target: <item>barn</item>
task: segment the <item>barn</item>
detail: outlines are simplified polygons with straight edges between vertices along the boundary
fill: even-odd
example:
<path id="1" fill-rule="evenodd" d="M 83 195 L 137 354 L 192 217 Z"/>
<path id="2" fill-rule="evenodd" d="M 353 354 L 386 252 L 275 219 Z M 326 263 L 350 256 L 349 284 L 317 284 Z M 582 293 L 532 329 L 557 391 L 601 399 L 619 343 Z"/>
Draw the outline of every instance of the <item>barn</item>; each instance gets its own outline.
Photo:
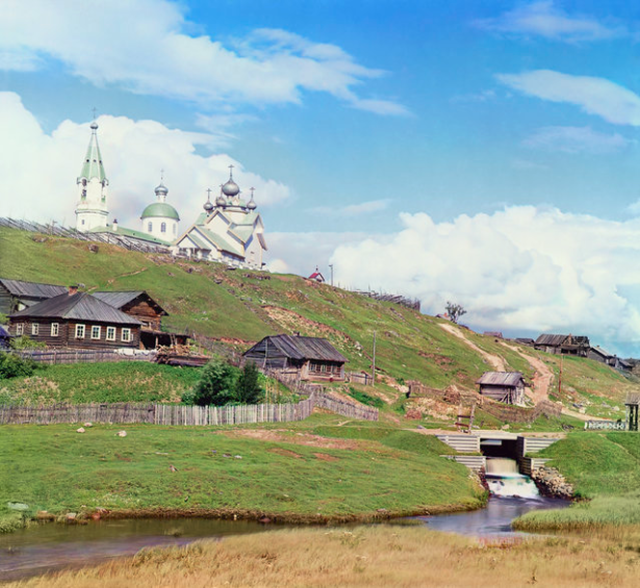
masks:
<path id="1" fill-rule="evenodd" d="M 522 372 L 485 372 L 480 379 L 476 382 L 479 386 L 479 393 L 494 400 L 510 404 L 524 406 L 524 397 L 525 381 Z"/>
<path id="2" fill-rule="evenodd" d="M 51 347 L 67 347 L 89 349 L 138 348 L 140 344 L 141 322 L 87 293 L 78 291 L 71 287 L 68 292 L 54 297 L 9 315 L 10 333 L 15 336 L 27 335 L 35 341 L 42 342 Z"/>
<path id="3" fill-rule="evenodd" d="M 343 381 L 345 376 L 344 366 L 348 360 L 334 348 L 329 341 L 323 338 L 283 335 L 267 336 L 244 353 L 244 357 L 261 367 L 281 370 L 288 374 L 295 375 L 302 380 L 317 381 Z"/>

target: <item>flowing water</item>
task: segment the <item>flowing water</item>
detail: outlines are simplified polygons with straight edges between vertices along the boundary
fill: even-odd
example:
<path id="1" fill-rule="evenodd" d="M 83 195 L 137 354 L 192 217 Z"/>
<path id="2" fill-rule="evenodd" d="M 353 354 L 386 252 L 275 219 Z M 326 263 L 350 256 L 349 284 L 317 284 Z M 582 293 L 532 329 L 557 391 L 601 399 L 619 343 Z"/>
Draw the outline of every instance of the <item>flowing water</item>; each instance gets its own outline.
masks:
<path id="1" fill-rule="evenodd" d="M 525 533 L 516 532 L 511 529 L 512 520 L 532 510 L 541 509 L 562 508 L 569 505 L 570 501 L 559 499 L 542 497 L 530 477 L 519 473 L 516 460 L 504 458 L 488 458 L 486 466 L 486 478 L 491 496 L 485 509 L 475 511 L 429 517 L 419 517 L 432 529 L 448 532 L 486 537 L 498 536 L 502 537 L 526 535 Z"/>

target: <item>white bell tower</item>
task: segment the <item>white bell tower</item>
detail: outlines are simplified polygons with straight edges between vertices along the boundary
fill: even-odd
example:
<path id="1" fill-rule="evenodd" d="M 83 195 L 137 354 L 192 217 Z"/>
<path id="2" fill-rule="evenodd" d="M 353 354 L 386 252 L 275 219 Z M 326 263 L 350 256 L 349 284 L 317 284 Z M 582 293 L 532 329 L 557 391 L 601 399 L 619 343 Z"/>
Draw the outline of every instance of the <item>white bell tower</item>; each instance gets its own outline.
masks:
<path id="1" fill-rule="evenodd" d="M 107 191 L 108 181 L 106 177 L 98 143 L 97 134 L 98 124 L 94 121 L 91 125 L 92 132 L 80 175 L 77 179 L 78 191 L 78 200 L 76 208 L 76 230 L 86 232 L 98 227 L 106 227 L 108 214 L 107 199 Z"/>

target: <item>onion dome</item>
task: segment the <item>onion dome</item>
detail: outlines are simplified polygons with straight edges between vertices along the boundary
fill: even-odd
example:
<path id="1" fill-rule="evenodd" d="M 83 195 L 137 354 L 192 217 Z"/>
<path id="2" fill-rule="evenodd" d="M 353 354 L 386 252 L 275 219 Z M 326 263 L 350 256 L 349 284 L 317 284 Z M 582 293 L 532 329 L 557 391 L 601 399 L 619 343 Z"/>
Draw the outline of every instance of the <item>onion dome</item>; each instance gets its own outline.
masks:
<path id="1" fill-rule="evenodd" d="M 221 207 L 226 205 L 227 203 L 227 201 L 221 193 L 217 198 L 216 201 L 216 205 Z"/>
<path id="2" fill-rule="evenodd" d="M 149 218 L 165 218 L 179 221 L 180 219 L 178 214 L 174 207 L 165 202 L 157 202 L 147 206 L 144 210 L 141 216 L 142 219 Z"/>
<path id="3" fill-rule="evenodd" d="M 233 165 L 230 165 L 230 175 L 229 179 L 222 187 L 222 191 L 225 196 L 232 198 L 238 195 L 240 191 L 239 186 L 235 183 L 233 179 L 232 174 Z"/>
<path id="4" fill-rule="evenodd" d="M 208 200 L 203 206 L 204 210 L 208 213 L 209 213 L 214 209 L 214 205 Z"/>
<path id="5" fill-rule="evenodd" d="M 257 207 L 257 205 L 254 200 L 254 190 L 253 186 L 250 190 L 251 192 L 251 196 L 250 201 L 246 204 L 247 209 L 251 210 L 255 210 Z"/>
<path id="6" fill-rule="evenodd" d="M 99 128 L 97 122 L 93 121 L 90 126 L 91 129 L 95 131 L 96 130 Z"/>
<path id="7" fill-rule="evenodd" d="M 154 191 L 157 196 L 165 196 L 168 194 L 168 190 L 166 186 L 161 182 L 155 189 Z"/>

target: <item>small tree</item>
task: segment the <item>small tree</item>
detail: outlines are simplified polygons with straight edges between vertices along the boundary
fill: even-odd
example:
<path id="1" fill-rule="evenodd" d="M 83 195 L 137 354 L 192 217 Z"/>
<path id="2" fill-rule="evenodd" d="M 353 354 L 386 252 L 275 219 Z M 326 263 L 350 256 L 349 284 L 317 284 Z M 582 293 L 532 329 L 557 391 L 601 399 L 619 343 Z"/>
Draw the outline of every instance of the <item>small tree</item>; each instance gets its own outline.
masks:
<path id="1" fill-rule="evenodd" d="M 221 406 L 229 403 L 235 400 L 235 394 L 238 371 L 232 366 L 223 360 L 217 358 L 212 360 L 204 367 L 202 375 L 200 379 L 194 388 L 193 395 L 193 403 L 201 406 L 214 405 Z"/>
<path id="2" fill-rule="evenodd" d="M 239 403 L 246 404 L 257 404 L 263 400 L 264 396 L 264 391 L 260 381 L 260 373 L 253 362 L 247 361 L 241 374 L 238 379 L 236 387 L 236 399 Z"/>
<path id="3" fill-rule="evenodd" d="M 462 305 L 448 301 L 447 300 L 446 306 L 446 310 L 452 322 L 456 324 L 458 323 L 458 319 L 463 315 L 467 313 L 467 312 Z"/>

